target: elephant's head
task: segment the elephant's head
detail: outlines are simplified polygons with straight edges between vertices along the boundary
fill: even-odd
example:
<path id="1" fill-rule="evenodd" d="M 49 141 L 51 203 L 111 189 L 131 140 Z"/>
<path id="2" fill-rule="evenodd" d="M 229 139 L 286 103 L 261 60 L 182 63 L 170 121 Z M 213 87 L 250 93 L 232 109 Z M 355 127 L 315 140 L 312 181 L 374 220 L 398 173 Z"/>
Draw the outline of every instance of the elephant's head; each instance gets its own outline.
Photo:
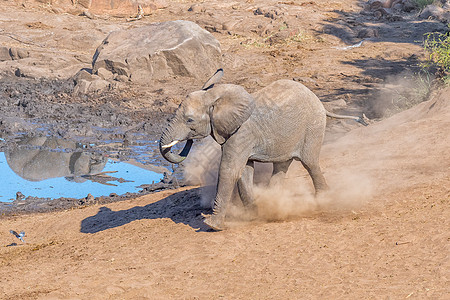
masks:
<path id="1" fill-rule="evenodd" d="M 162 156 L 171 163 L 180 163 L 186 158 L 192 145 L 192 139 L 200 139 L 210 135 L 220 144 L 225 143 L 228 138 L 237 131 L 242 124 L 249 118 L 254 108 L 254 98 L 240 86 L 228 84 L 215 85 L 223 75 L 223 70 L 219 69 L 204 85 L 202 90 L 193 92 L 187 96 L 185 100 L 181 103 L 174 116 L 165 129 L 162 134 L 159 145 Z M 170 151 L 173 146 L 182 141 L 187 141 L 185 146 L 180 154 L 176 154 Z"/>

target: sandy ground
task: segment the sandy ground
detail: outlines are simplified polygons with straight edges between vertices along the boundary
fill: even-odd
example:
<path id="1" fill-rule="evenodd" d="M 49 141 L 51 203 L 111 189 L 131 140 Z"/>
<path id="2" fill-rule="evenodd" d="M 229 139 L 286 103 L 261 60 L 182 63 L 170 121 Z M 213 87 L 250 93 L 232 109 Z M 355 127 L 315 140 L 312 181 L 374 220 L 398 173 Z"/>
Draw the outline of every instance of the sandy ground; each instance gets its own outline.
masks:
<path id="1" fill-rule="evenodd" d="M 274 221 L 234 222 L 227 231 L 210 233 L 201 223 L 198 190 L 189 188 L 163 192 L 123 202 L 66 211 L 7 218 L 0 225 L 0 239 L 4 245 L 14 243 L 19 245 L 0 248 L 0 291 L 5 299 L 308 299 L 425 299 L 448 299 L 450 292 L 449 286 L 450 170 L 449 136 L 450 94 L 449 90 L 429 101 L 375 125 L 355 130 L 323 149 L 324 172 L 334 190 L 330 197 L 340 209 L 329 208 L 321 211 L 298 213 L 278 221 L 274 209 Z M 11 229 L 26 232 L 25 245 L 7 232 Z M 288 173 L 288 181 L 294 180 L 298 171 L 295 166 Z M 274 195 L 271 200 L 282 204 L 286 200 Z"/>
<path id="2" fill-rule="evenodd" d="M 319 201 L 319 210 L 312 202 L 311 183 L 301 166 L 293 164 L 282 186 L 277 189 L 257 188 L 260 217 L 250 222 L 233 213 L 228 220 L 229 230 L 211 233 L 203 224 L 201 214 L 209 212 L 199 204 L 205 188 L 187 187 L 114 203 L 56 212 L 0 217 L 0 299 L 450 299 L 450 206 L 450 134 L 450 93 L 449 89 L 435 93 L 429 101 L 364 128 L 354 124 L 330 122 L 321 158 L 322 168 L 331 188 L 331 192 Z M 400 22 L 377 21 L 370 16 L 360 14 L 362 1 L 248 1 L 223 3 L 218 1 L 169 1 L 169 7 L 144 18 L 141 23 L 179 19 L 192 20 L 209 29 L 222 44 L 226 73 L 223 81 L 242 85 L 252 92 L 279 78 L 295 78 L 309 87 L 325 101 L 345 101 L 337 110 L 355 113 L 367 112 L 370 118 L 383 118 L 386 106 L 393 98 L 379 91 L 390 87 L 391 92 L 398 93 L 401 86 L 418 93 L 417 82 L 400 80 L 416 69 L 418 61 L 424 57 L 420 44 L 422 33 L 444 27 L 436 22 L 407 16 Z M 34 67 L 30 75 L 50 73 L 50 78 L 69 79 L 73 72 L 89 65 L 94 48 L 110 31 L 135 25 L 116 18 L 88 18 L 66 14 L 55 15 L 48 7 L 20 6 L 4 1 L 0 10 L 2 29 L 0 40 L 6 46 L 24 47 L 35 54 L 27 62 Z M 116 109 L 160 108 L 166 112 L 172 110 L 193 87 L 182 85 L 188 82 L 201 86 L 200 80 L 183 79 L 169 89 L 160 90 L 163 84 L 127 88 L 123 97 L 132 99 Z M 358 43 L 361 29 L 378 29 L 379 36 L 350 51 L 342 51 L 337 48 Z M 255 8 L 270 9 L 274 7 L 285 16 L 270 18 L 254 14 Z M 8 76 L 16 67 L 17 60 L 3 63 L 1 76 Z M 293 35 L 269 42 L 283 27 L 292 29 Z M 66 103 L 87 101 L 92 98 L 73 99 L 68 95 L 56 100 Z M 10 230 L 25 231 L 25 244 L 10 234 Z M 229 30 L 224 29 L 223 22 L 229 18 L 237 22 Z M 57 58 L 43 46 L 62 50 Z M 5 32 L 16 34 L 22 42 L 10 38 Z M 270 23 L 265 34 L 258 25 Z M 92 33 L 89 40 L 82 39 L 87 33 Z M 390 107 L 390 115 L 400 107 Z M 35 44 L 24 44 L 30 38 Z M 193 3 L 200 5 L 189 11 Z"/>

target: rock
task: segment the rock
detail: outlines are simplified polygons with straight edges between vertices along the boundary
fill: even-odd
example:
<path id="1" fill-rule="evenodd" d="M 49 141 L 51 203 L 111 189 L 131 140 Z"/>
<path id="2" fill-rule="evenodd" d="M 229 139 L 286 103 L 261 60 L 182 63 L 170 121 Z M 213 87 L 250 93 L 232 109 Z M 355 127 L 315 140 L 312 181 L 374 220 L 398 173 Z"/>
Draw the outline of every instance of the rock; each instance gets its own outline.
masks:
<path id="1" fill-rule="evenodd" d="M 108 81 L 100 79 L 92 81 L 88 88 L 88 91 L 91 92 L 100 92 L 108 89 L 110 85 L 110 84 Z"/>
<path id="2" fill-rule="evenodd" d="M 92 74 L 91 77 L 92 78 L 91 82 L 96 80 L 100 80 L 103 79 L 99 76 L 95 74 Z"/>
<path id="3" fill-rule="evenodd" d="M 101 79 L 99 76 L 93 75 L 87 80 L 86 79 L 82 79 L 84 75 L 80 75 L 76 81 L 75 80 L 76 84 L 75 87 L 73 91 L 74 94 L 85 94 L 91 92 L 99 92 L 104 91 L 109 89 L 111 85 L 108 81 Z M 84 74 L 83 72 L 79 72 L 80 74 Z"/>
<path id="4" fill-rule="evenodd" d="M 447 10 L 449 10 L 450 8 L 450 0 L 446 0 L 444 4 L 443 3 L 443 8 Z"/>
<path id="5" fill-rule="evenodd" d="M 402 5 L 404 1 L 402 0 L 370 0 L 367 5 L 368 5 L 368 9 L 373 10 L 375 10 L 381 8 L 393 8 L 394 6 L 399 4 Z"/>
<path id="6" fill-rule="evenodd" d="M 108 70 L 104 68 L 99 68 L 97 71 L 96 75 L 97 75 L 101 78 L 105 80 L 109 80 L 113 79 L 114 75 L 113 73 Z"/>
<path id="7" fill-rule="evenodd" d="M 115 78 L 116 81 L 123 82 L 128 82 L 129 80 L 129 78 L 127 76 L 123 75 L 117 75 Z"/>
<path id="8" fill-rule="evenodd" d="M 66 10 L 67 13 L 72 15 L 77 16 L 81 15 L 83 13 L 84 9 L 77 7 L 73 7 Z"/>
<path id="9" fill-rule="evenodd" d="M 265 17 L 270 18 L 275 20 L 284 15 L 284 13 L 280 8 L 274 7 L 259 7 L 254 11 L 254 15 L 262 15 Z"/>
<path id="10" fill-rule="evenodd" d="M 92 78 L 92 74 L 85 69 L 82 69 L 73 76 L 73 78 L 75 85 L 77 85 L 82 81 L 80 80 L 90 81 L 88 82 L 95 80 Z"/>
<path id="11" fill-rule="evenodd" d="M 18 191 L 16 194 L 16 201 L 21 201 L 25 199 L 26 198 L 24 194 L 22 192 Z"/>
<path id="12" fill-rule="evenodd" d="M 128 77 L 132 81 L 143 84 L 147 84 L 151 78 L 168 79 L 174 76 L 186 76 L 198 78 L 206 78 L 215 72 L 221 65 L 221 52 L 219 42 L 209 33 L 193 22 L 180 20 L 160 23 L 155 23 L 139 27 L 113 32 L 107 37 L 97 49 L 93 61 L 93 72 L 96 73 L 101 67 L 115 74 Z"/>
<path id="13" fill-rule="evenodd" d="M 0 47 L 0 61 L 5 61 L 10 60 L 12 59 L 10 55 L 9 48 L 5 47 Z"/>
<path id="14" fill-rule="evenodd" d="M 88 93 L 91 82 L 87 80 L 81 79 L 77 84 L 74 89 L 73 93 L 76 94 L 84 94 Z"/>
<path id="15" fill-rule="evenodd" d="M 15 76 L 20 77 L 24 77 L 32 79 L 43 78 L 41 77 L 46 77 L 47 73 L 48 72 L 44 69 L 38 67 L 28 66 L 21 66 L 15 70 Z"/>
<path id="16" fill-rule="evenodd" d="M 401 3 L 397 3 L 393 5 L 392 8 L 393 9 L 397 11 L 402 11 L 403 9 L 403 4 Z"/>
<path id="17" fill-rule="evenodd" d="M 393 14 L 391 9 L 381 7 L 374 11 L 374 15 L 378 18 L 380 18 L 384 16 L 388 16 Z"/>
<path id="18" fill-rule="evenodd" d="M 365 7 L 365 10 L 372 12 L 378 18 L 387 17 L 385 18 L 391 19 L 398 20 L 400 16 L 395 16 L 391 17 L 393 12 L 410 12 L 418 8 L 417 3 L 411 0 L 370 0 Z"/>
<path id="19" fill-rule="evenodd" d="M 90 8 L 92 4 L 92 0 L 78 0 L 77 3 L 82 6 L 86 8 Z"/>
<path id="20" fill-rule="evenodd" d="M 276 33 L 269 37 L 265 42 L 270 44 L 271 45 L 284 42 L 286 39 L 290 37 L 290 33 L 288 30 L 284 30 Z"/>
<path id="21" fill-rule="evenodd" d="M 420 18 L 425 19 L 434 19 L 443 22 L 448 22 L 450 19 L 450 12 L 438 6 L 434 5 L 427 5 L 423 10 L 419 16 Z"/>
<path id="22" fill-rule="evenodd" d="M 405 0 L 404 2 L 403 0 L 403 5 L 402 10 L 406 12 L 410 12 L 416 9 L 417 7 L 415 2 L 411 0 Z"/>
<path id="23" fill-rule="evenodd" d="M 12 60 L 17 60 L 29 57 L 30 55 L 31 54 L 27 51 L 19 48 L 11 48 L 9 49 L 9 53 L 10 55 Z"/>
<path id="24" fill-rule="evenodd" d="M 95 19 L 95 16 L 90 12 L 86 10 L 85 12 L 84 10 L 84 12 L 80 14 L 80 16 L 84 16 L 90 19 Z"/>
<path id="25" fill-rule="evenodd" d="M 379 33 L 377 29 L 369 28 L 365 28 L 361 30 L 360 30 L 357 35 L 357 38 L 369 38 L 378 37 L 379 35 Z"/>
<path id="26" fill-rule="evenodd" d="M 82 206 L 83 205 L 93 204 L 95 201 L 95 197 L 89 193 L 85 198 L 80 199 L 76 200 L 76 202 L 77 204 Z"/>

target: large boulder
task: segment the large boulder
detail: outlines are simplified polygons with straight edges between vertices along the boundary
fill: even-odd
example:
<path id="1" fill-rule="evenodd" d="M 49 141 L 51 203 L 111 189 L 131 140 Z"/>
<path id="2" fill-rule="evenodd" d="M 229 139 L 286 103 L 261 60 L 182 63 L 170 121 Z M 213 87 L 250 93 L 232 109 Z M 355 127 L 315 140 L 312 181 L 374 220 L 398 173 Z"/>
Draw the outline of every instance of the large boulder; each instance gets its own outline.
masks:
<path id="1" fill-rule="evenodd" d="M 92 65 L 94 74 L 107 71 L 111 72 L 115 78 L 127 76 L 131 81 L 139 83 L 148 83 L 151 78 L 158 79 L 168 79 L 174 76 L 186 76 L 198 78 L 206 78 L 215 72 L 221 65 L 221 52 L 219 42 L 208 32 L 193 22 L 180 20 L 167 22 L 150 24 L 145 26 L 112 32 L 97 49 L 94 56 Z"/>

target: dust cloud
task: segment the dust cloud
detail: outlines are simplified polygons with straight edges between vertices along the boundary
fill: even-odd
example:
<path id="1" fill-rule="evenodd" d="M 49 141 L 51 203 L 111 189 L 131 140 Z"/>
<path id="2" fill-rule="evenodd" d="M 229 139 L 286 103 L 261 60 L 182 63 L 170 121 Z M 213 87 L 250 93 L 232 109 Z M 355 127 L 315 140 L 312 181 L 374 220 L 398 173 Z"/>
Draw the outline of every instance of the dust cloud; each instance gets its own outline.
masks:
<path id="1" fill-rule="evenodd" d="M 229 208 L 228 214 L 234 221 L 279 221 L 301 217 L 312 216 L 324 212 L 329 213 L 351 211 L 360 208 L 371 199 L 373 183 L 368 176 L 354 171 L 359 167 L 354 165 L 350 171 L 344 168 L 324 173 L 330 188 L 328 191 L 315 196 L 311 178 L 300 162 L 294 161 L 291 165 L 286 177 L 276 184 L 269 184 L 272 171 L 272 164 L 255 163 L 254 189 L 255 201 L 258 211 L 256 218 L 254 213 L 246 211 L 239 198 L 236 186 L 234 192 L 233 204 Z M 200 192 L 201 203 L 203 207 L 211 207 L 216 191 L 216 187 L 221 150 L 220 146 L 210 137 L 194 147 L 185 162 L 185 171 L 184 175 L 187 183 L 191 185 L 198 185 L 203 186 Z"/>
<path id="2" fill-rule="evenodd" d="M 330 189 L 315 196 L 312 182 L 308 174 L 304 171 L 305 175 L 301 177 L 290 177 L 289 170 L 287 177 L 280 183 L 276 185 L 257 185 L 255 188 L 255 197 L 258 208 L 258 214 L 259 218 L 269 221 L 275 221 L 298 217 L 305 217 L 324 212 L 331 213 L 350 211 L 359 209 L 370 200 L 373 192 L 372 187 L 372 182 L 369 177 L 349 173 L 345 171 L 331 175 L 325 174 Z M 300 163 L 294 162 L 291 166 L 292 169 L 303 168 Z"/>
<path id="3" fill-rule="evenodd" d="M 381 89 L 375 90 L 371 101 L 369 101 L 365 108 L 370 118 L 382 118 L 389 117 L 404 110 L 408 109 L 428 99 L 430 95 L 433 79 L 434 81 L 434 76 L 423 72 L 413 73 L 409 71 L 406 71 L 399 74 L 387 76 L 384 85 Z"/>

